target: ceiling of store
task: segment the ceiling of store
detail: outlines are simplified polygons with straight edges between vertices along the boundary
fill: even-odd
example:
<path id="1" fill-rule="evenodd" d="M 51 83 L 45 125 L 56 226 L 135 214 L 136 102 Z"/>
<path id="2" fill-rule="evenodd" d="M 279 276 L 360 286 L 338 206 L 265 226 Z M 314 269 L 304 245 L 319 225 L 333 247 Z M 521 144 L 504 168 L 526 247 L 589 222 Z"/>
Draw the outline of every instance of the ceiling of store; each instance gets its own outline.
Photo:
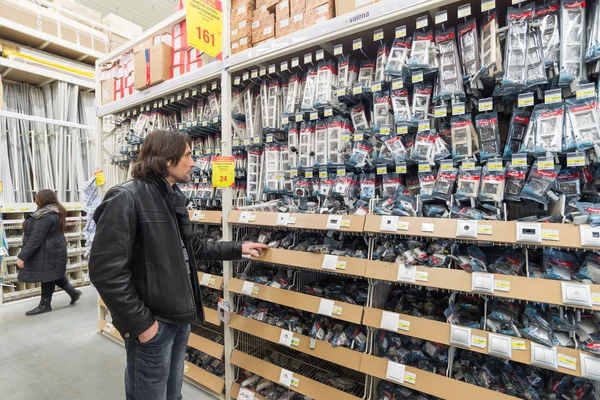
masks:
<path id="1" fill-rule="evenodd" d="M 101 13 L 103 17 L 108 14 L 112 13 L 131 21 L 140 26 L 145 30 L 163 20 L 174 12 L 179 0 L 100 0 L 75 0 L 75 2 Z"/>

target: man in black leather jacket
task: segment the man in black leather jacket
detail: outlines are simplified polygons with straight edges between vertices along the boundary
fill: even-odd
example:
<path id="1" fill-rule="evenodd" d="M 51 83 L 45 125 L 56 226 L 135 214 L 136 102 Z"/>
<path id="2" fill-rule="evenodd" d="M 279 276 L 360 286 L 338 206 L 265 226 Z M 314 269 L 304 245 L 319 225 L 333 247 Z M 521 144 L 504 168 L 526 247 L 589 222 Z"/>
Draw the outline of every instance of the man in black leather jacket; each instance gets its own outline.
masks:
<path id="1" fill-rule="evenodd" d="M 189 182 L 194 164 L 191 153 L 189 137 L 181 132 L 160 130 L 149 134 L 145 140 L 132 173 L 134 179 L 110 189 L 93 216 L 97 226 L 89 262 L 90 278 L 110 312 L 114 326 L 118 329 L 125 342 L 127 351 L 127 368 L 124 376 L 127 400 L 181 400 L 185 352 L 192 322 L 204 317 L 195 260 L 239 260 L 243 254 L 258 256 L 258 249 L 268 247 L 262 244 L 234 242 L 206 242 L 193 231 L 186 208 L 187 200 L 175 184 Z"/>

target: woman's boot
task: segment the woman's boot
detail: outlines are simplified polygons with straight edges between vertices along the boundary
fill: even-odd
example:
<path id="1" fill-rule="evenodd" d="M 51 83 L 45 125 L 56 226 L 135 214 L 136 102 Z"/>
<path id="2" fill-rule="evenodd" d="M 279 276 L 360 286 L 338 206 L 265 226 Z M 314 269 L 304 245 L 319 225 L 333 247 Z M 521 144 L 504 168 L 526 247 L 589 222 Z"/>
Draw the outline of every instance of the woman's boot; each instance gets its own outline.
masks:
<path id="1" fill-rule="evenodd" d="M 35 315 L 52 311 L 51 304 L 52 297 L 42 297 L 38 306 L 32 310 L 26 312 L 26 316 L 28 316 Z"/>
<path id="2" fill-rule="evenodd" d="M 81 291 L 77 290 L 69 283 L 62 289 L 67 292 L 71 298 L 71 300 L 70 304 L 72 305 L 76 303 L 80 297 L 82 293 Z"/>

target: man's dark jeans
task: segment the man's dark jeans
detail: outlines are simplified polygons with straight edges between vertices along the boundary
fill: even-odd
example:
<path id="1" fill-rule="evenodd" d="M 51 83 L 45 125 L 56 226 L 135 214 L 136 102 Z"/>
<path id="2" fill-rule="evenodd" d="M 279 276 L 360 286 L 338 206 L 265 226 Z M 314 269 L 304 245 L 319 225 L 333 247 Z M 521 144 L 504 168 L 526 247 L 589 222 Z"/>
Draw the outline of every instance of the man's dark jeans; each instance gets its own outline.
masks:
<path id="1" fill-rule="evenodd" d="M 137 338 L 126 339 L 127 364 L 125 374 L 126 400 L 182 400 L 181 392 L 183 381 L 185 353 L 191 329 L 190 325 L 171 324 L 159 321 L 159 327 L 155 336 L 148 342 L 141 344 Z"/>

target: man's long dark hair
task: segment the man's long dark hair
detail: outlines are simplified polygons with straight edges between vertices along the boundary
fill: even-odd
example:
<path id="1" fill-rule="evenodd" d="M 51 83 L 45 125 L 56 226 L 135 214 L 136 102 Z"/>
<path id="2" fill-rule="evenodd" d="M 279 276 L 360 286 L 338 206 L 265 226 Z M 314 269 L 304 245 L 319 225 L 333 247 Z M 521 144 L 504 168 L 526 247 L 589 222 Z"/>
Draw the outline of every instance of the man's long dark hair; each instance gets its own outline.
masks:
<path id="1" fill-rule="evenodd" d="M 168 173 L 167 165 L 169 161 L 176 166 L 185 153 L 187 144 L 191 145 L 191 138 L 185 133 L 173 130 L 155 130 L 147 135 L 140 150 L 137 161 L 132 170 L 132 178 L 148 180 L 167 177 Z"/>
<path id="2" fill-rule="evenodd" d="M 39 209 L 44 207 L 48 205 L 54 204 L 58 208 L 60 224 L 62 232 L 66 232 L 66 210 L 64 206 L 59 202 L 57 196 L 54 191 L 48 189 L 44 189 L 37 192 L 35 198 L 35 202 Z"/>

